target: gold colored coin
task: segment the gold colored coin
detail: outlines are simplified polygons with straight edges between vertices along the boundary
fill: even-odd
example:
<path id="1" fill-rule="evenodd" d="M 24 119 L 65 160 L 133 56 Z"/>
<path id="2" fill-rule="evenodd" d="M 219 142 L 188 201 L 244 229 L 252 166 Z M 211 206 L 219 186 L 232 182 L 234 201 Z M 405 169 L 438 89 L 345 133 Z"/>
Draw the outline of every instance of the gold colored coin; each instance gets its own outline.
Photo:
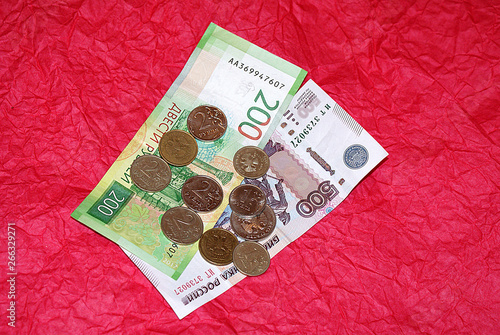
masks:
<path id="1" fill-rule="evenodd" d="M 173 166 L 184 166 L 189 164 L 196 158 L 198 151 L 198 146 L 194 137 L 185 131 L 176 129 L 177 130 L 171 130 L 165 133 L 160 140 L 159 145 L 159 152 L 163 159 Z"/>
<path id="2" fill-rule="evenodd" d="M 233 164 L 236 171 L 242 176 L 246 178 L 253 179 L 259 178 L 266 174 L 268 170 L 270 165 L 270 161 L 268 156 L 263 150 L 258 147 L 254 146 L 246 146 L 239 149 L 235 154 L 233 160 Z"/>
<path id="3" fill-rule="evenodd" d="M 252 241 L 245 241 L 240 243 L 234 248 L 233 255 L 233 262 L 236 267 L 238 271 L 248 276 L 257 276 L 262 274 L 269 268 L 270 262 L 270 256 L 267 250 L 260 244 L 256 242 Z"/>
<path id="4" fill-rule="evenodd" d="M 230 231 L 220 228 L 213 228 L 206 231 L 199 240 L 199 250 L 202 257 L 208 262 L 215 265 L 222 266 L 230 264 L 233 260 L 233 251 L 238 243 L 237 238 Z"/>

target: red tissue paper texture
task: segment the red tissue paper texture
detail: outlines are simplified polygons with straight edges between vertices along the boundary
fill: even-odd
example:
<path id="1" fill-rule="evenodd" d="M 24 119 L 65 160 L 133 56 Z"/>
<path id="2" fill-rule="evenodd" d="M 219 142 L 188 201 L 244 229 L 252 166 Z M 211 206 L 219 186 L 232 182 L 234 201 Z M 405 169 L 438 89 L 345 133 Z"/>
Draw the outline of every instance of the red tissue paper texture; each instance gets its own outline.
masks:
<path id="1" fill-rule="evenodd" d="M 500 334 L 500 98 L 499 79 L 500 4 L 496 1 L 273 1 L 253 0 L 159 1 L 131 0 L 17 1 L 3 0 L 0 5 L 0 132 L 0 218 L 0 333 L 5 334 L 359 334 Z M 299 66 L 362 125 L 388 152 L 390 156 L 362 181 L 340 206 L 274 258 L 268 271 L 260 277 L 248 278 L 180 321 L 151 283 L 116 245 L 69 216 L 97 184 L 179 74 L 210 21 Z M 15 227 L 16 285 L 11 285 L 8 264 L 8 227 Z M 9 305 L 15 300 L 15 327 L 9 326 Z M 13 288 L 16 298 L 8 297 Z"/>

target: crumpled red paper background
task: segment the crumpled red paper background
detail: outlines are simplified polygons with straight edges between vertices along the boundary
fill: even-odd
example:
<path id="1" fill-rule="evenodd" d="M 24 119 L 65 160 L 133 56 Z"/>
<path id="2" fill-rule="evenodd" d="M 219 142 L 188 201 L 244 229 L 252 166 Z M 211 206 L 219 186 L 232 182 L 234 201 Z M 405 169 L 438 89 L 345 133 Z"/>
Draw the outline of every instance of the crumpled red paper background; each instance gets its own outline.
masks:
<path id="1" fill-rule="evenodd" d="M 494 1 L 237 1 L 108 1 L 86 0 L 34 1 L 3 1 L 0 5 L 0 105 L 1 253 L 0 332 L 26 334 L 109 334 L 113 333 L 248 334 L 500 334 L 500 161 L 499 18 L 500 6 Z M 389 153 L 389 158 L 370 174 L 335 211 L 278 255 L 265 275 L 246 280 L 180 321 L 153 286 L 116 245 L 69 217 L 71 212 L 89 194 L 172 84 L 211 21 L 299 66 L 358 121 Z M 15 328 L 8 326 L 7 223 L 15 223 L 17 272 L 15 290 L 16 312 Z"/>

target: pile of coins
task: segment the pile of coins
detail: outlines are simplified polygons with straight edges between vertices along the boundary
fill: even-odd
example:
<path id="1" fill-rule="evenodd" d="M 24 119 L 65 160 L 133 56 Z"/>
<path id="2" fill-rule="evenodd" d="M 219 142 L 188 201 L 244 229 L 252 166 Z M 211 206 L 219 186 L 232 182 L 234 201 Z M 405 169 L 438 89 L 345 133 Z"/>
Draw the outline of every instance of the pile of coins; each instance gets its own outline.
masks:
<path id="1" fill-rule="evenodd" d="M 230 219 L 231 228 L 237 236 L 246 241 L 239 243 L 238 238 L 228 230 L 220 228 L 212 228 L 203 233 L 204 228 L 203 221 L 197 212 L 210 212 L 219 207 L 223 199 L 223 189 L 215 179 L 205 175 L 197 175 L 186 180 L 181 191 L 182 200 L 187 207 L 180 206 L 168 209 L 161 218 L 161 230 L 168 239 L 180 245 L 189 245 L 199 241 L 199 250 L 201 255 L 207 262 L 219 266 L 224 266 L 233 263 L 240 272 L 249 276 L 256 276 L 265 272 L 270 264 L 270 257 L 268 252 L 258 241 L 267 237 L 273 232 L 276 225 L 276 217 L 273 210 L 266 203 L 266 196 L 260 188 L 251 184 L 243 184 L 234 188 L 229 195 L 229 205 L 232 211 Z M 203 105 L 192 110 L 187 119 L 188 132 L 178 129 L 165 132 L 160 141 L 158 149 L 161 157 L 153 155 L 143 155 L 134 160 L 130 168 L 130 175 L 133 183 L 140 189 L 147 192 L 160 192 L 169 185 L 172 175 L 169 164 L 176 167 L 189 165 L 196 158 L 198 151 L 197 139 L 201 141 L 213 141 L 222 137 L 227 129 L 227 120 L 225 114 L 217 107 Z M 234 168 L 242 176 L 248 179 L 256 179 L 266 174 L 270 163 L 267 154 L 260 148 L 253 146 L 246 146 L 236 152 L 233 159 Z"/>

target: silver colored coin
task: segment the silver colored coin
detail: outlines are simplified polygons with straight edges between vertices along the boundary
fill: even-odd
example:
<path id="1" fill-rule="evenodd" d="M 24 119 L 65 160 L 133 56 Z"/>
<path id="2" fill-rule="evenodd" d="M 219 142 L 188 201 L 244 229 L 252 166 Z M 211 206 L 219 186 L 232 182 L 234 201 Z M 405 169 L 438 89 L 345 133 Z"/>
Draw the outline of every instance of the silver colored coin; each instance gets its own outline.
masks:
<path id="1" fill-rule="evenodd" d="M 240 243 L 234 248 L 233 255 L 233 263 L 239 271 L 245 275 L 250 276 L 257 276 L 262 274 L 269 268 L 270 264 L 270 256 L 267 250 L 260 244 L 256 242 L 252 241 L 245 241 Z"/>
<path id="2" fill-rule="evenodd" d="M 170 183 L 172 174 L 169 165 L 164 160 L 157 156 L 153 155 L 143 155 L 134 160 L 130 168 L 130 176 L 134 185 L 147 192 L 158 192 L 166 188 Z"/>

